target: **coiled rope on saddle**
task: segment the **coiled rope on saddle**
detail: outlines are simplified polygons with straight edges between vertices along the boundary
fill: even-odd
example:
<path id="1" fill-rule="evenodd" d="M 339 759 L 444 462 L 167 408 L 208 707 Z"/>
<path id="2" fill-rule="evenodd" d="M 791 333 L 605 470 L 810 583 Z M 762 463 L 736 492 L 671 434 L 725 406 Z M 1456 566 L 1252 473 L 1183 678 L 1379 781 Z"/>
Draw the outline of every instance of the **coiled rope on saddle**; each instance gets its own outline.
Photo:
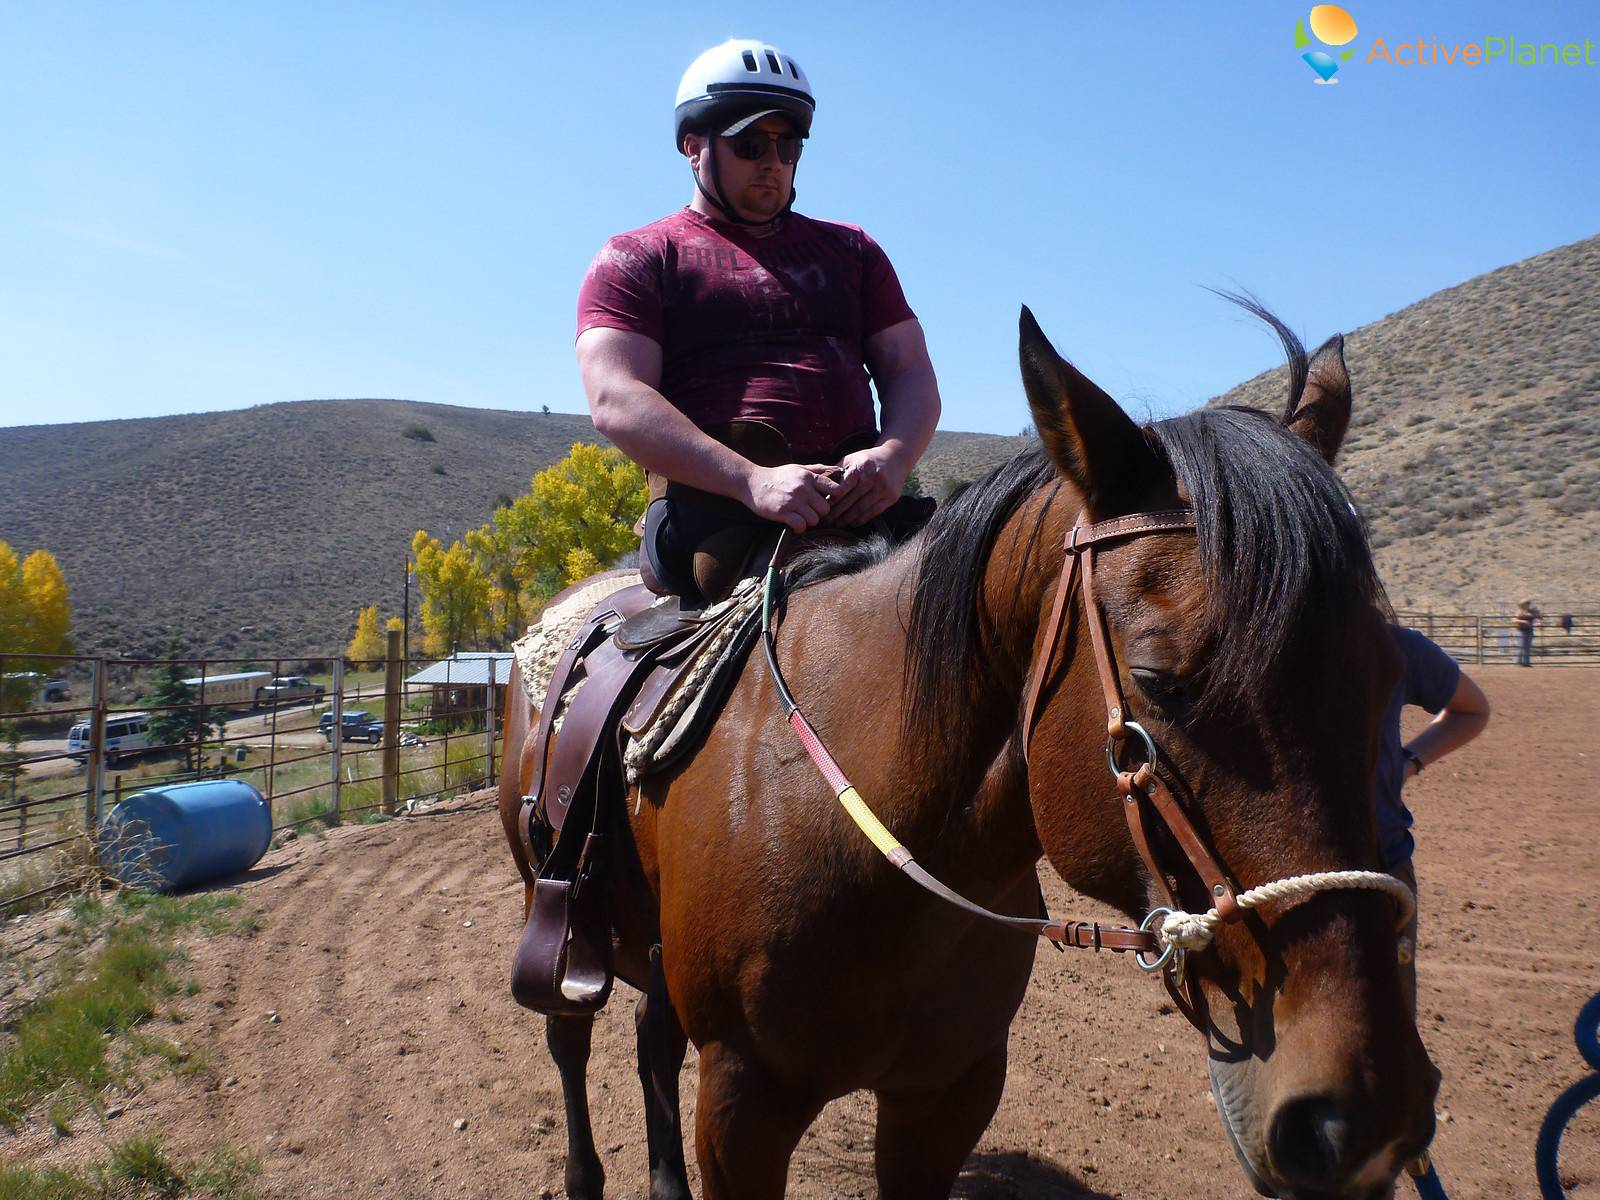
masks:
<path id="1" fill-rule="evenodd" d="M 755 576 L 741 581 L 730 597 L 705 610 L 706 619 L 715 619 L 731 613 L 702 651 L 648 728 L 627 740 L 623 761 L 626 781 L 632 786 L 660 760 L 670 755 L 694 723 L 697 709 L 703 699 L 706 682 L 723 667 L 728 656 L 737 650 L 762 601 L 762 591 Z"/>

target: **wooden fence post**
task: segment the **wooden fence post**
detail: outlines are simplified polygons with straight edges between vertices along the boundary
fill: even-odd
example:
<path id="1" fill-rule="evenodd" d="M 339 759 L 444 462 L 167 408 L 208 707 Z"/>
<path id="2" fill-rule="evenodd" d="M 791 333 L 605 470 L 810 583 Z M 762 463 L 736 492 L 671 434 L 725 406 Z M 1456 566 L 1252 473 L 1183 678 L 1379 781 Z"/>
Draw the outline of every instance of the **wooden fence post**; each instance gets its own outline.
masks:
<path id="1" fill-rule="evenodd" d="M 485 722 L 487 748 L 485 787 L 493 787 L 496 783 L 495 747 L 497 718 L 501 707 L 496 701 L 499 660 L 489 659 L 489 675 L 490 683 L 486 691 L 487 696 Z"/>
<path id="2" fill-rule="evenodd" d="M 392 815 L 397 811 L 399 786 L 399 753 L 398 730 L 401 714 L 401 689 L 403 685 L 403 666 L 400 630 L 390 630 L 387 634 L 383 749 L 382 754 L 382 799 L 385 812 Z"/>
<path id="3" fill-rule="evenodd" d="M 1475 617 L 1475 662 L 1478 666 L 1483 664 L 1483 618 L 1481 614 Z"/>
<path id="4" fill-rule="evenodd" d="M 332 685 L 333 701 L 331 712 L 331 724 L 329 729 L 331 752 L 331 815 L 337 823 L 341 810 L 341 791 L 342 779 L 341 772 L 343 729 L 342 719 L 343 715 L 344 667 L 342 656 L 337 656 L 334 661 Z"/>
<path id="5" fill-rule="evenodd" d="M 92 843 L 103 801 L 106 711 L 107 713 L 107 688 L 105 662 L 103 658 L 97 658 L 94 663 L 92 687 L 90 733 L 87 763 L 84 824 L 86 834 Z"/>

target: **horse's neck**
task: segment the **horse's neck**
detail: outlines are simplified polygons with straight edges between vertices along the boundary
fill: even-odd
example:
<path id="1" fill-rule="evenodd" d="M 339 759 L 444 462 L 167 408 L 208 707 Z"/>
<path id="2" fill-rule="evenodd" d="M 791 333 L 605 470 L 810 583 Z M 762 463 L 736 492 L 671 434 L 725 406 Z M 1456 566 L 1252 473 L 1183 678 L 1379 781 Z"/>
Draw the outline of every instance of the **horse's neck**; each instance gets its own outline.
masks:
<path id="1" fill-rule="evenodd" d="M 986 632 L 1007 668 L 1006 681 L 1015 681 L 1018 702 L 1033 663 L 1041 630 L 1053 601 L 1065 561 L 1063 543 L 1082 502 L 1064 484 L 1045 487 L 1021 505 L 1001 529 L 984 569 L 982 601 Z"/>
<path id="2" fill-rule="evenodd" d="M 900 836 L 935 870 L 942 856 L 960 873 L 986 862 L 1003 874 L 1032 863 L 1039 851 L 1028 800 L 1027 771 L 1022 755 L 1019 716 L 1042 611 L 1047 610 L 1064 555 L 1060 547 L 1076 507 L 1063 488 L 1050 487 L 1023 503 L 1003 527 L 985 564 L 977 599 L 983 669 L 969 678 L 966 694 L 940 696 L 939 702 L 953 705 L 945 737 L 922 736 L 904 708 L 908 613 L 922 546 L 917 542 L 860 573 L 797 593 L 790 616 L 803 618 L 806 657 L 857 677 L 860 689 L 828 689 L 838 703 L 817 709 L 818 722 L 840 728 L 866 719 L 874 727 L 863 756 L 874 766 L 846 766 L 846 773 L 873 780 L 863 791 Z M 806 696 L 796 693 L 802 708 L 810 713 Z"/>
<path id="3" fill-rule="evenodd" d="M 995 768 L 975 767 L 962 778 L 950 777 L 945 747 L 926 744 L 907 731 L 903 686 L 907 648 L 906 620 L 919 548 L 914 544 L 865 570 L 805 587 L 789 597 L 778 635 L 779 664 L 800 708 L 838 764 L 878 816 L 930 869 L 972 858 L 982 861 L 1007 857 L 1002 847 L 981 844 L 998 835 L 996 799 L 1004 792 L 1022 796 L 1021 775 L 1007 781 L 998 759 L 1008 731 L 997 728 L 1006 706 L 985 705 L 968 715 L 963 741 Z M 772 685 L 764 669 L 746 672 L 746 684 L 771 693 Z M 1022 838 L 1029 837 L 1024 811 Z M 845 836 L 859 837 L 852 825 Z"/>

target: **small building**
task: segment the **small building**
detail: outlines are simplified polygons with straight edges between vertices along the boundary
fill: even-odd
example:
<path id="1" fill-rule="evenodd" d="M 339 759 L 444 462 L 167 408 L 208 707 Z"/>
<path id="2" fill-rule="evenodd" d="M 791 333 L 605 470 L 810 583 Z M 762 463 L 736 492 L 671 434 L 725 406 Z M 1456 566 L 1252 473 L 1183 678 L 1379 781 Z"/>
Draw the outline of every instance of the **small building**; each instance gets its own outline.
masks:
<path id="1" fill-rule="evenodd" d="M 449 658 L 435 663 L 408 677 L 405 681 L 406 693 L 422 688 L 430 689 L 429 719 L 446 721 L 459 727 L 477 729 L 485 728 L 485 713 L 499 714 L 503 711 L 505 691 L 516 670 L 513 654 L 506 652 L 459 652 Z"/>

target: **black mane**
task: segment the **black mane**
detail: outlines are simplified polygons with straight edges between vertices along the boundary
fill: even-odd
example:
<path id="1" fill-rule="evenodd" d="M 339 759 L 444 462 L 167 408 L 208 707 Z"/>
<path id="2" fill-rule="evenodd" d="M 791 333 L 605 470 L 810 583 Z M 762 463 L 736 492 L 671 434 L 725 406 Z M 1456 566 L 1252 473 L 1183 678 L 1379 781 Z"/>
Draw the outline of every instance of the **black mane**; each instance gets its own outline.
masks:
<path id="1" fill-rule="evenodd" d="M 1207 589 L 1215 650 L 1207 668 L 1201 699 L 1216 700 L 1259 685 L 1269 667 L 1280 659 L 1296 634 L 1339 635 L 1337 616 L 1362 605 L 1385 604 L 1363 523 L 1344 484 L 1311 446 L 1266 414 L 1247 408 L 1226 407 L 1199 411 L 1150 425 L 1146 430 L 1166 456 L 1196 510 L 1199 553 Z"/>
<path id="2" fill-rule="evenodd" d="M 1270 415 L 1248 408 L 1211 408 L 1144 426 L 1145 437 L 1164 455 L 1196 511 L 1198 547 L 1208 593 L 1213 649 L 1196 707 L 1197 712 L 1263 680 L 1297 634 L 1338 635 L 1333 617 L 1358 605 L 1386 604 L 1360 517 L 1339 477 L 1313 448 Z M 985 651 L 977 604 L 984 568 L 1000 529 L 1033 493 L 1059 479 L 1042 446 L 1027 449 L 975 484 L 934 517 L 923 538 L 911 599 L 906 670 L 905 735 L 916 745 L 949 745 L 958 737 L 973 694 L 994 680 L 995 668 Z M 1291 390 L 1283 421 L 1293 414 L 1307 377 L 1305 351 L 1291 331 L 1255 302 L 1241 301 L 1277 331 L 1290 362 Z"/>
<path id="3" fill-rule="evenodd" d="M 984 568 L 1001 528 L 1027 499 L 1046 486 L 1060 487 L 1055 465 L 1038 442 L 962 490 L 937 511 L 921 536 L 907 630 L 905 733 L 913 744 L 954 746 L 974 694 L 994 682 L 994 663 L 984 652 L 977 604 Z M 1026 577 L 1026 562 L 1018 573 L 1018 586 Z"/>
<path id="4" fill-rule="evenodd" d="M 796 553 L 785 568 L 785 587 L 792 591 L 838 577 L 857 573 L 878 564 L 892 553 L 893 547 L 883 535 L 874 534 L 856 540 L 809 545 Z"/>

